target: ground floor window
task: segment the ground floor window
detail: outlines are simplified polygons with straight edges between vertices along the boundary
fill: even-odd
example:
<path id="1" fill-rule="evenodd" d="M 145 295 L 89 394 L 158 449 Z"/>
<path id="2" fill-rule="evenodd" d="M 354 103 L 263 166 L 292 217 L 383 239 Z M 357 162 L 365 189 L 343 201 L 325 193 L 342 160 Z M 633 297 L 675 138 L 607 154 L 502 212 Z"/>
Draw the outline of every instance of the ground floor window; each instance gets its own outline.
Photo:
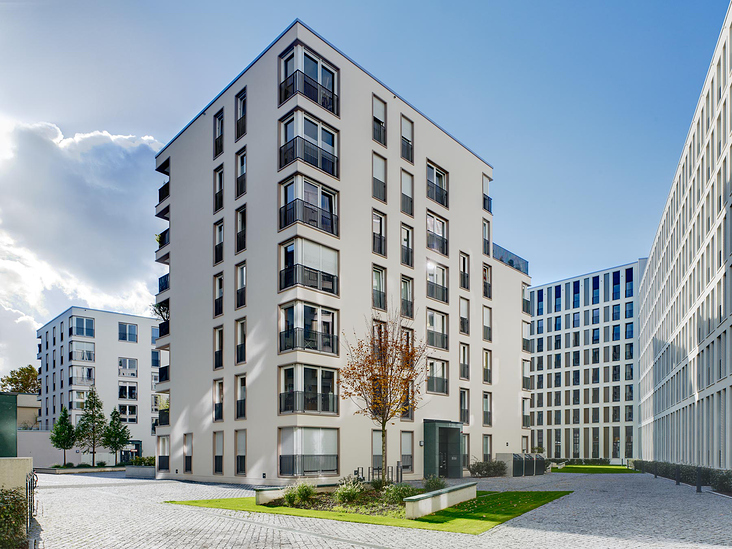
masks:
<path id="1" fill-rule="evenodd" d="M 286 476 L 332 474 L 338 474 L 338 429 L 301 427 L 285 427 L 280 429 L 280 454 L 279 458 L 280 474 Z"/>

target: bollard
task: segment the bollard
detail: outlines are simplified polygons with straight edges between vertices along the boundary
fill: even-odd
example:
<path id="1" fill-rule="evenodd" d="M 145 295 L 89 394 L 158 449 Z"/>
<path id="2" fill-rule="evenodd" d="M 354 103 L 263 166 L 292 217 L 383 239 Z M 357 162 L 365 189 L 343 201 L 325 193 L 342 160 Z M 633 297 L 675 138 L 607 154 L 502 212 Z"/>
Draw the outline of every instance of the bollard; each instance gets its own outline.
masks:
<path id="1" fill-rule="evenodd" d="M 701 487 L 701 468 L 697 467 L 696 489 L 697 494 L 702 492 Z"/>
<path id="2" fill-rule="evenodd" d="M 680 466 L 677 464 L 675 468 L 675 481 L 677 486 L 681 485 L 680 484 Z"/>
<path id="3" fill-rule="evenodd" d="M 658 478 L 658 464 L 656 461 L 654 464 L 654 478 Z"/>

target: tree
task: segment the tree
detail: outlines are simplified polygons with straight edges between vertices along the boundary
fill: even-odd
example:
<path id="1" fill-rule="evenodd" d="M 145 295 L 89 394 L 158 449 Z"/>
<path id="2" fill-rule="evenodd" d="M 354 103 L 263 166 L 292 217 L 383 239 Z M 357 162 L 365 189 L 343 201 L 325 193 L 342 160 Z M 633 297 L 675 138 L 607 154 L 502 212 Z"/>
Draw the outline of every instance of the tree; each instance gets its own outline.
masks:
<path id="1" fill-rule="evenodd" d="M 76 440 L 77 444 L 84 452 L 92 454 L 92 466 L 96 466 L 95 457 L 97 448 L 103 446 L 102 439 L 106 426 L 106 420 L 103 411 L 103 404 L 97 395 L 96 390 L 92 387 L 85 402 L 83 412 L 79 419 L 76 429 Z"/>
<path id="2" fill-rule="evenodd" d="M 66 457 L 66 451 L 72 449 L 76 440 L 76 434 L 67 409 L 65 406 L 62 405 L 60 414 L 50 433 L 50 441 L 55 448 L 63 450 L 63 464 L 67 464 Z"/>
<path id="3" fill-rule="evenodd" d="M 115 465 L 118 465 L 118 452 L 122 450 L 130 441 L 131 435 L 128 427 L 121 422 L 119 410 L 115 408 L 110 415 L 110 420 L 102 435 L 102 445 L 115 453 Z"/>
<path id="4" fill-rule="evenodd" d="M 12 371 L 6 376 L 0 379 L 0 390 L 7 392 L 28 393 L 37 394 L 41 387 L 40 381 L 38 379 L 38 370 L 30 364 Z"/>
<path id="5" fill-rule="evenodd" d="M 155 303 L 151 305 L 151 310 L 154 316 L 164 321 L 169 321 L 170 315 L 168 300 L 159 303 Z"/>
<path id="6" fill-rule="evenodd" d="M 369 334 L 363 338 L 355 338 L 353 344 L 344 338 L 347 354 L 347 365 L 339 371 L 342 399 L 352 399 L 358 409 L 355 413 L 366 416 L 380 427 L 382 440 L 382 471 L 387 463 L 387 425 L 395 419 L 416 409 L 421 397 L 421 387 L 426 375 L 425 361 L 426 357 L 426 347 L 422 341 L 415 341 L 413 330 L 403 324 L 398 310 L 390 313 L 385 321 L 374 319 Z"/>

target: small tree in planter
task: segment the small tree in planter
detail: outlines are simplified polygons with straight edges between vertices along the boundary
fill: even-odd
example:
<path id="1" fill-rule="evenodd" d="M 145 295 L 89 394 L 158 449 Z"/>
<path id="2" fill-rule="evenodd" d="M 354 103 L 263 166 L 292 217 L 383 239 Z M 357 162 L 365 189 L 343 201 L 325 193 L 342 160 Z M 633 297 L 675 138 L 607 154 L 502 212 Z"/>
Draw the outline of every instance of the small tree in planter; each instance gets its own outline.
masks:
<path id="1" fill-rule="evenodd" d="M 92 388 L 87 397 L 82 414 L 76 428 L 76 440 L 77 444 L 85 453 L 92 453 L 92 466 L 97 465 L 95 460 L 97 448 L 103 447 L 102 439 L 106 426 L 106 420 L 103 411 L 103 403 L 99 398 L 94 388 Z"/>
<path id="2" fill-rule="evenodd" d="M 104 430 L 102 436 L 102 445 L 115 453 L 115 467 L 118 463 L 118 454 L 130 441 L 131 435 L 128 427 L 121 422 L 119 410 L 115 408 L 111 411 L 109 423 Z"/>
<path id="3" fill-rule="evenodd" d="M 50 434 L 50 441 L 55 448 L 63 450 L 63 464 L 67 464 L 66 457 L 66 451 L 72 449 L 76 440 L 76 434 L 67 409 L 65 406 L 62 406 L 60 414 Z"/>

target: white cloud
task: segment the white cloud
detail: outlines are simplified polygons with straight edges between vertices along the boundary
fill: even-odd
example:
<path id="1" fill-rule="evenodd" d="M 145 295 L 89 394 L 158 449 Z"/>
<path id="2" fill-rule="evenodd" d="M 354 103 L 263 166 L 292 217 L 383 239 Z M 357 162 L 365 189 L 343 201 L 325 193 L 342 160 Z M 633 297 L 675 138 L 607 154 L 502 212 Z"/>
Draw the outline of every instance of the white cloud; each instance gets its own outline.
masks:
<path id="1" fill-rule="evenodd" d="M 162 145 L 152 137 L 123 136 L 97 131 L 65 137 L 56 125 L 48 123 L 10 124 L 0 118 L 0 288 L 0 375 L 23 364 L 35 363 L 35 338 L 34 329 L 72 304 L 145 315 L 154 299 L 151 291 L 164 268 L 154 263 L 155 235 L 165 224 L 152 216 L 157 190 L 163 178 L 154 172 L 154 154 Z"/>

